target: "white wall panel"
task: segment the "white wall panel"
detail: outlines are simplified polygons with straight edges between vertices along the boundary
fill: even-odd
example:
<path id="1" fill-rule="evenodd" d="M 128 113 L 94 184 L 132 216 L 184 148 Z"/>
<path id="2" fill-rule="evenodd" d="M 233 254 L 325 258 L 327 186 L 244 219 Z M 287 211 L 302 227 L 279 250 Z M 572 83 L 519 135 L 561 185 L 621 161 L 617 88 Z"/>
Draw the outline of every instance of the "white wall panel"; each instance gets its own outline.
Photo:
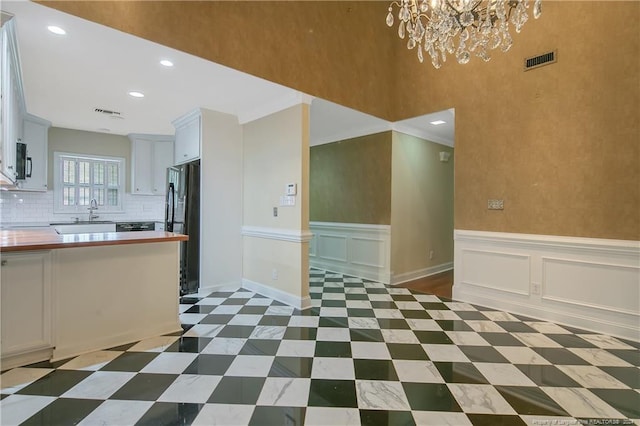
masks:
<path id="1" fill-rule="evenodd" d="M 530 256 L 491 251 L 473 250 L 466 249 L 462 251 L 462 260 L 461 281 L 468 285 L 472 285 L 524 295 L 529 295 L 530 269 Z"/>

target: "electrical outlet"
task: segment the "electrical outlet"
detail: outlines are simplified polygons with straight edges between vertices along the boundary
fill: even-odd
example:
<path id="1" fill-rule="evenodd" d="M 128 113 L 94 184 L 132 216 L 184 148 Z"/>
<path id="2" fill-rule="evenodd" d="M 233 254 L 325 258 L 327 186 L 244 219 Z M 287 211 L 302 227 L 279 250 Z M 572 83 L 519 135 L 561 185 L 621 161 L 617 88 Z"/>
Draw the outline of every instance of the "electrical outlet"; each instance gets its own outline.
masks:
<path id="1" fill-rule="evenodd" d="M 541 290 L 540 285 L 539 283 L 532 283 L 531 293 L 534 295 L 540 295 Z"/>
<path id="2" fill-rule="evenodd" d="M 489 199 L 487 208 L 490 210 L 503 210 L 504 208 L 504 200 L 502 199 Z"/>
<path id="3" fill-rule="evenodd" d="M 273 216 L 276 217 L 278 216 L 278 209 L 277 207 L 273 207 Z"/>
<path id="4" fill-rule="evenodd" d="M 278 280 L 278 271 L 275 267 L 272 271 L 272 280 Z"/>
<path id="5" fill-rule="evenodd" d="M 429 259 L 433 259 L 434 255 L 434 250 L 430 250 L 429 255 Z"/>

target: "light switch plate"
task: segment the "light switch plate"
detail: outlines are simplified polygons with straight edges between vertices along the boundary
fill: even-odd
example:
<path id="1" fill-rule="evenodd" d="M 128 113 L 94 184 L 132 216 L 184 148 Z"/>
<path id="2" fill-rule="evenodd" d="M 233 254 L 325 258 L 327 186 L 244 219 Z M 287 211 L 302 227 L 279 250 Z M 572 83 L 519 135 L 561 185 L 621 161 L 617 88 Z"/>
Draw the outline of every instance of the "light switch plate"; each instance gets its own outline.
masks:
<path id="1" fill-rule="evenodd" d="M 504 200 L 502 199 L 489 199 L 488 202 L 488 207 L 486 207 L 490 210 L 503 210 L 504 208 Z"/>

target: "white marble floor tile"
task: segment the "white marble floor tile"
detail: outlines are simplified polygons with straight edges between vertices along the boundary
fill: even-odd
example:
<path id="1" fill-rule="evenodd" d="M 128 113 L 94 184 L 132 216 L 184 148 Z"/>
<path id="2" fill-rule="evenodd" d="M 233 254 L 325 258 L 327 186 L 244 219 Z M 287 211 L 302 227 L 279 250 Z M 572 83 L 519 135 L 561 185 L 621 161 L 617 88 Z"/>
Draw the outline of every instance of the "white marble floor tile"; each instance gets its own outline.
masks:
<path id="1" fill-rule="evenodd" d="M 140 352 L 162 352 L 170 346 L 179 339 L 179 336 L 161 336 L 143 340 L 137 343 L 127 350 L 133 353 L 133 351 Z M 198 328 L 198 325 L 193 326 Z"/>
<path id="2" fill-rule="evenodd" d="M 514 364 L 543 365 L 550 365 L 550 362 L 529 347 L 507 346 L 495 346 L 494 348 L 504 356 L 509 361 Z"/>
<path id="3" fill-rule="evenodd" d="M 413 294 L 414 298 L 419 302 L 433 302 L 440 303 L 441 301 L 438 297 L 434 295 L 420 294 Z"/>
<path id="4" fill-rule="evenodd" d="M 215 306 L 220 305 L 227 300 L 226 298 L 206 297 L 196 303 L 196 305 L 200 305 Z"/>
<path id="5" fill-rule="evenodd" d="M 97 371 L 92 374 L 64 393 L 61 397 L 70 398 L 95 399 L 107 399 L 137 374 L 133 372 L 123 372 Z"/>
<path id="6" fill-rule="evenodd" d="M 311 378 L 318 379 L 330 379 L 351 380 L 355 379 L 354 361 L 350 358 L 317 357 L 313 361 L 311 374 Z"/>
<path id="7" fill-rule="evenodd" d="M 455 312 L 448 310 L 427 310 L 427 313 L 435 320 L 459 320 L 461 319 Z"/>
<path id="8" fill-rule="evenodd" d="M 220 305 L 211 311 L 212 316 L 213 315 L 223 315 L 236 314 L 241 310 L 243 306 L 241 305 Z"/>
<path id="9" fill-rule="evenodd" d="M 293 314 L 294 308 L 289 306 L 268 306 L 270 307 L 266 310 L 265 315 L 271 315 L 290 316 Z"/>
<path id="10" fill-rule="evenodd" d="M 273 356 L 238 355 L 229 367 L 224 376 L 261 377 L 267 377 L 272 365 L 275 356 Z"/>
<path id="11" fill-rule="evenodd" d="M 390 287 L 392 288 L 388 288 L 389 295 L 390 294 L 395 294 L 410 295 L 411 293 L 411 291 L 410 290 L 406 288 L 396 287 Z"/>
<path id="12" fill-rule="evenodd" d="M 518 368 L 511 364 L 505 363 L 476 363 L 473 364 L 492 385 L 517 386 L 537 386 L 534 382 L 521 372 Z"/>
<path id="13" fill-rule="evenodd" d="M 23 395 L 14 395 L 10 395 L 0 401 L 0 424 L 4 426 L 18 425 L 51 403 L 56 399 L 55 397 Z"/>
<path id="14" fill-rule="evenodd" d="M 263 316 L 261 315 L 237 314 L 226 324 L 233 325 L 256 325 L 259 323 Z"/>
<path id="15" fill-rule="evenodd" d="M 256 405 L 271 406 L 306 407 L 308 400 L 311 380 L 306 378 L 272 377 L 268 377 L 265 382 Z"/>
<path id="16" fill-rule="evenodd" d="M 387 287 L 383 284 L 378 282 L 366 282 L 363 284 L 365 288 L 385 288 Z"/>
<path id="17" fill-rule="evenodd" d="M 245 306 L 269 306 L 272 304 L 273 300 L 269 298 L 253 298 L 249 300 L 248 300 Z"/>
<path id="18" fill-rule="evenodd" d="M 347 308 L 332 307 L 321 307 L 320 310 L 320 316 L 325 317 L 348 317 Z"/>
<path id="19" fill-rule="evenodd" d="M 472 426 L 472 424 L 468 418 L 464 413 L 437 411 L 413 411 L 412 413 L 416 425 L 425 426 Z"/>
<path id="20" fill-rule="evenodd" d="M 317 407 L 307 407 L 304 426 L 331 426 L 360 425 L 360 411 L 356 408 Z"/>
<path id="21" fill-rule="evenodd" d="M 404 317 L 401 311 L 397 309 L 382 309 L 374 308 L 374 313 L 376 318 L 381 319 L 404 319 Z"/>
<path id="22" fill-rule="evenodd" d="M 179 312 L 180 314 L 183 313 L 188 310 L 194 306 L 191 304 L 179 304 Z"/>
<path id="23" fill-rule="evenodd" d="M 449 383 L 447 386 L 465 413 L 490 414 L 516 414 L 515 410 L 507 402 L 493 386 L 489 385 L 467 384 L 457 384 Z"/>
<path id="24" fill-rule="evenodd" d="M 347 308 L 366 309 L 372 309 L 372 306 L 370 301 L 364 300 L 347 300 L 346 303 Z"/>
<path id="25" fill-rule="evenodd" d="M 392 360 L 399 379 L 402 382 L 431 383 L 444 383 L 444 380 L 435 366 L 431 361 L 401 360 Z"/>
<path id="26" fill-rule="evenodd" d="M 356 380 L 356 392 L 359 409 L 402 410 L 410 410 L 410 408 L 406 395 L 400 382 L 363 380 Z"/>
<path id="27" fill-rule="evenodd" d="M 282 340 L 278 348 L 276 356 L 304 357 L 308 357 L 312 358 L 314 356 L 316 343 L 312 340 Z"/>
<path id="28" fill-rule="evenodd" d="M 407 301 L 395 301 L 396 305 L 398 309 L 405 310 L 424 310 L 424 308 L 419 302 Z"/>
<path id="29" fill-rule="evenodd" d="M 320 308 L 322 304 L 322 300 L 318 299 L 312 299 L 311 302 L 311 306 L 314 307 Z"/>
<path id="30" fill-rule="evenodd" d="M 350 333 L 348 328 L 328 327 L 321 327 L 317 329 L 317 334 L 316 341 L 339 341 L 346 342 L 350 341 Z"/>
<path id="31" fill-rule="evenodd" d="M 626 385 L 598 368 L 594 366 L 570 365 L 559 365 L 556 367 L 582 385 L 587 388 L 610 389 L 629 389 L 629 386 Z"/>
<path id="32" fill-rule="evenodd" d="M 420 343 L 414 333 L 410 330 L 386 329 L 382 329 L 381 332 L 385 342 L 392 343 L 413 343 L 418 344 Z"/>
<path id="33" fill-rule="evenodd" d="M 514 321 L 519 322 L 521 321 L 512 315 L 506 312 L 498 311 L 482 311 L 482 314 L 486 317 L 493 321 Z"/>
<path id="34" fill-rule="evenodd" d="M 392 359 L 390 354 L 388 348 L 385 343 L 379 342 L 351 342 L 351 346 L 352 356 L 355 359 L 383 359 L 388 360 Z"/>
<path id="35" fill-rule="evenodd" d="M 200 321 L 208 315 L 205 314 L 187 313 L 183 313 L 179 315 L 180 321 L 183 324 L 196 324 L 200 322 Z"/>
<path id="36" fill-rule="evenodd" d="M 187 331 L 183 336 L 186 337 L 214 337 L 224 328 L 225 324 L 196 324 Z"/>
<path id="37" fill-rule="evenodd" d="M 552 334 L 573 334 L 559 325 L 547 322 L 529 321 L 525 321 L 525 324 L 531 327 L 537 331 L 541 333 Z"/>
<path id="38" fill-rule="evenodd" d="M 443 344 L 422 344 L 423 348 L 427 354 L 430 360 L 434 361 L 453 362 L 468 362 L 470 361 L 466 355 L 455 345 Z"/>
<path id="39" fill-rule="evenodd" d="M 445 305 L 449 307 L 449 309 L 456 311 L 477 311 L 477 309 L 470 305 L 471 304 L 460 302 L 444 302 Z"/>
<path id="40" fill-rule="evenodd" d="M 410 318 L 406 320 L 409 326 L 412 330 L 433 331 L 441 331 L 442 329 L 435 320 L 431 319 L 414 319 Z"/>
<path id="41" fill-rule="evenodd" d="M 393 298 L 390 295 L 386 294 L 369 294 L 368 297 L 370 301 L 386 301 L 393 302 Z"/>
<path id="42" fill-rule="evenodd" d="M 136 401 L 114 400 L 107 400 L 99 406 L 79 423 L 78 426 L 115 426 L 132 425 L 136 423 L 153 404 L 153 401 Z"/>
<path id="43" fill-rule="evenodd" d="M 182 373 L 193 361 L 197 357 L 198 353 L 183 353 L 177 352 L 173 353 L 165 352 L 160 354 L 150 362 L 140 371 L 143 373 L 153 373 L 176 374 Z"/>
<path id="44" fill-rule="evenodd" d="M 186 403 L 205 403 L 211 395 L 221 379 L 221 376 L 207 375 L 197 375 L 185 374 L 178 377 L 165 391 L 158 399 L 158 401 Z"/>
<path id="45" fill-rule="evenodd" d="M 467 320 L 466 322 L 474 331 L 479 332 L 498 332 L 505 333 L 506 331 L 501 327 L 493 321 L 475 320 Z"/>
<path id="46" fill-rule="evenodd" d="M 248 291 L 238 291 L 229 296 L 230 299 L 248 299 L 252 298 L 255 294 L 254 292 Z"/>
<path id="47" fill-rule="evenodd" d="M 544 387 L 540 388 L 546 393 L 568 413 L 573 416 L 577 417 L 596 418 L 624 418 L 624 416 L 586 389 L 580 388 Z"/>
<path id="48" fill-rule="evenodd" d="M 36 380 L 37 380 L 55 370 L 46 368 L 35 368 L 23 367 L 21 368 L 16 368 L 5 372 L 0 375 L 0 385 L 3 394 L 12 394 L 25 387 Z"/>
<path id="49" fill-rule="evenodd" d="M 225 404 L 205 404 L 191 425 L 198 426 L 243 426 L 248 424 L 255 408 L 255 405 Z"/>
<path id="50" fill-rule="evenodd" d="M 561 348 L 562 346 L 553 340 L 542 334 L 536 333 L 521 333 L 513 333 L 511 334 L 529 347 L 552 348 Z"/>
<path id="51" fill-rule="evenodd" d="M 380 326 L 376 318 L 358 317 L 349 317 L 348 322 L 349 328 L 354 329 L 380 329 Z"/>
<path id="52" fill-rule="evenodd" d="M 366 289 L 362 288 L 352 287 L 348 287 L 346 288 L 345 289 L 345 294 L 366 294 Z"/>
<path id="53" fill-rule="evenodd" d="M 282 339 L 286 331 L 287 327 L 283 326 L 260 325 L 256 326 L 250 336 L 251 339 L 261 339 L 278 340 Z"/>
<path id="54" fill-rule="evenodd" d="M 490 346 L 490 344 L 476 332 L 460 331 L 444 331 L 456 345 L 484 346 Z"/>
<path id="55" fill-rule="evenodd" d="M 346 299 L 344 293 L 323 293 L 322 300 L 338 300 L 343 301 Z"/>
<path id="56" fill-rule="evenodd" d="M 215 337 L 200 353 L 207 354 L 214 354 L 237 355 L 245 344 L 247 340 L 242 338 L 227 338 Z"/>
<path id="57" fill-rule="evenodd" d="M 577 334 L 578 336 L 600 348 L 605 349 L 627 349 L 631 350 L 636 349 L 634 347 L 622 342 L 614 337 L 606 335 L 592 334 Z"/>
<path id="58" fill-rule="evenodd" d="M 631 364 L 603 349 L 597 348 L 571 348 L 567 349 L 593 365 L 598 366 L 615 366 L 628 367 L 632 366 Z"/>
<path id="59" fill-rule="evenodd" d="M 288 325 L 290 327 L 318 327 L 319 321 L 319 316 L 291 316 Z"/>

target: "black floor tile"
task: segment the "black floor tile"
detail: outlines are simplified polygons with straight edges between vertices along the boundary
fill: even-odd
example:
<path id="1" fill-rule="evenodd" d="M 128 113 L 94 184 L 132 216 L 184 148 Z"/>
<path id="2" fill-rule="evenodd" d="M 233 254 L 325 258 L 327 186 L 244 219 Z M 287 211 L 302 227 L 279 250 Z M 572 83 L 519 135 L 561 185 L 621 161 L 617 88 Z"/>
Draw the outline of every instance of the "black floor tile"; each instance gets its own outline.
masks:
<path id="1" fill-rule="evenodd" d="M 242 298 L 229 298 L 220 304 L 223 305 L 245 305 L 248 299 Z"/>
<path id="2" fill-rule="evenodd" d="M 376 329 L 349 329 L 351 341 L 357 341 L 380 342 L 384 342 L 384 339 L 380 330 Z"/>
<path id="3" fill-rule="evenodd" d="M 466 355 L 469 360 L 474 362 L 497 363 L 509 363 L 509 361 L 501 354 L 497 350 L 490 346 L 458 346 L 461 351 Z"/>
<path id="4" fill-rule="evenodd" d="M 201 299 L 202 298 L 194 297 L 190 297 L 186 296 L 180 298 L 179 301 L 180 304 L 194 304 L 198 303 Z"/>
<path id="5" fill-rule="evenodd" d="M 480 312 L 474 311 L 455 311 L 458 316 L 459 317 L 464 320 L 480 320 L 484 321 L 488 320 L 488 318 Z"/>
<path id="6" fill-rule="evenodd" d="M 362 426 L 414 426 L 416 424 L 410 411 L 397 411 L 375 410 L 360 410 L 360 420 Z"/>
<path id="7" fill-rule="evenodd" d="M 234 360 L 236 356 L 228 355 L 204 354 L 199 354 L 193 362 L 184 370 L 182 374 L 192 374 L 215 375 L 223 375 Z"/>
<path id="8" fill-rule="evenodd" d="M 368 380 L 399 381 L 399 380 L 392 361 L 388 360 L 358 359 L 354 359 L 355 379 Z"/>
<path id="9" fill-rule="evenodd" d="M 393 343 L 387 343 L 387 347 L 393 359 L 406 360 L 428 360 L 429 358 L 424 350 L 421 345 L 415 344 Z"/>
<path id="10" fill-rule="evenodd" d="M 261 318 L 258 324 L 259 325 L 282 326 L 287 326 L 290 320 L 290 316 L 276 315 L 266 315 Z"/>
<path id="11" fill-rule="evenodd" d="M 317 336 L 317 328 L 297 327 L 287 327 L 283 339 L 292 340 L 315 340 Z"/>
<path id="12" fill-rule="evenodd" d="M 599 368 L 607 373 L 633 389 L 640 389 L 640 369 L 633 367 L 611 367 L 601 366 L 597 368 Z"/>
<path id="13" fill-rule="evenodd" d="M 467 416 L 471 422 L 475 426 L 525 426 L 526 424 L 520 417 L 513 415 L 506 415 L 484 414 L 467 414 Z"/>
<path id="14" fill-rule="evenodd" d="M 468 325 L 467 325 L 465 321 L 459 320 L 436 320 L 436 322 L 442 329 L 446 331 L 475 331 Z"/>
<path id="15" fill-rule="evenodd" d="M 344 328 L 348 328 L 348 317 L 320 317 L 319 322 L 319 327 L 327 327 Z"/>
<path id="16" fill-rule="evenodd" d="M 575 354 L 568 350 L 563 348 L 531 348 L 551 363 L 555 365 L 591 365 L 591 364 Z"/>
<path id="17" fill-rule="evenodd" d="M 407 319 L 431 319 L 431 317 L 426 311 L 422 310 L 401 310 L 402 315 Z"/>
<path id="18" fill-rule="evenodd" d="M 535 387 L 501 386 L 494 386 L 498 391 L 519 415 L 524 415 L 553 416 L 566 416 L 570 417 L 570 415 L 554 401 L 543 391 L 539 388 Z"/>
<path id="19" fill-rule="evenodd" d="M 384 288 L 373 288 L 365 287 L 367 294 L 388 294 L 388 290 Z"/>
<path id="20" fill-rule="evenodd" d="M 391 296 L 394 301 L 411 302 L 415 302 L 416 300 L 414 296 L 409 294 L 391 294 Z"/>
<path id="21" fill-rule="evenodd" d="M 347 308 L 348 316 L 352 318 L 356 317 L 360 317 L 375 318 L 375 313 L 373 309 L 359 308 Z"/>
<path id="22" fill-rule="evenodd" d="M 450 310 L 448 306 L 443 303 L 437 302 L 419 302 L 423 307 L 424 309 L 429 310 Z"/>
<path id="23" fill-rule="evenodd" d="M 280 356 L 275 358 L 272 364 L 269 374 L 270 377 L 282 377 L 305 378 L 310 378 L 313 364 L 313 358 L 285 357 Z"/>
<path id="24" fill-rule="evenodd" d="M 350 342 L 317 341 L 315 349 L 315 357 L 351 357 L 351 349 Z"/>
<path id="25" fill-rule="evenodd" d="M 55 370 L 18 391 L 16 394 L 27 395 L 59 396 L 61 395 L 73 387 L 92 374 L 92 371 L 68 370 Z"/>
<path id="26" fill-rule="evenodd" d="M 406 395 L 412 410 L 427 411 L 438 411 L 461 412 L 462 410 L 446 385 L 447 384 L 429 383 L 402 383 Z"/>
<path id="27" fill-rule="evenodd" d="M 357 403 L 355 381 L 351 380 L 330 380 L 312 379 L 311 381 L 308 405 L 311 406 L 338 407 L 344 407 L 357 408 Z"/>
<path id="28" fill-rule="evenodd" d="M 110 348 L 107 350 L 120 351 L 126 351 L 139 342 L 133 342 L 131 343 L 130 343 L 122 345 L 115 347 Z M 183 324 L 183 326 L 182 324 L 183 330 L 185 325 Z"/>
<path id="29" fill-rule="evenodd" d="M 348 300 L 369 300 L 367 295 L 366 294 L 350 293 L 346 293 L 345 295 L 345 299 Z"/>
<path id="30" fill-rule="evenodd" d="M 346 301 L 344 300 L 322 300 L 321 305 L 321 307 L 340 307 L 345 308 L 346 306 Z"/>
<path id="31" fill-rule="evenodd" d="M 552 365 L 516 365 L 516 367 L 535 383 L 539 386 L 558 387 L 581 387 L 581 385 L 576 382 L 556 367 Z"/>
<path id="32" fill-rule="evenodd" d="M 611 349 L 607 349 L 607 351 L 614 355 L 635 366 L 640 367 L 640 350 L 631 350 Z"/>
<path id="33" fill-rule="evenodd" d="M 163 426 L 186 425 L 191 424 L 205 404 L 183 403 L 161 402 L 155 402 L 136 424 L 136 426 Z"/>
<path id="34" fill-rule="evenodd" d="M 380 318 L 377 320 L 381 329 L 411 329 L 405 319 L 388 319 Z"/>
<path id="35" fill-rule="evenodd" d="M 496 321 L 494 322 L 505 330 L 509 332 L 535 333 L 539 333 L 537 330 L 522 322 L 516 321 Z"/>
<path id="36" fill-rule="evenodd" d="M 489 383 L 485 377 L 480 372 L 472 363 L 460 362 L 434 362 L 434 364 L 444 379 L 447 383 L 485 384 Z"/>
<path id="37" fill-rule="evenodd" d="M 269 307 L 270 306 L 251 306 L 253 305 L 246 306 L 246 304 L 243 308 L 242 307 L 238 313 L 239 314 L 243 314 L 260 315 L 264 314 Z"/>
<path id="38" fill-rule="evenodd" d="M 377 309 L 398 309 L 396 304 L 394 303 L 396 302 L 386 301 L 370 301 L 372 308 Z"/>
<path id="39" fill-rule="evenodd" d="M 555 341 L 561 345 L 566 348 L 596 348 L 597 346 L 591 343 L 586 340 L 574 335 L 566 334 L 546 334 L 546 336 Z"/>
<path id="40" fill-rule="evenodd" d="M 58 425 L 73 425 L 78 423 L 100 405 L 103 401 L 99 400 L 58 398 L 22 423 L 20 424 L 25 426 Z"/>
<path id="41" fill-rule="evenodd" d="M 622 414 L 631 419 L 640 419 L 640 393 L 634 390 L 626 389 L 590 389 L 590 391 L 617 410 Z"/>
<path id="42" fill-rule="evenodd" d="M 227 325 L 218 333 L 217 337 L 242 338 L 248 338 L 253 332 L 255 328 L 254 326 L 234 325 Z"/>
<path id="43" fill-rule="evenodd" d="M 268 406 L 257 406 L 254 411 L 249 423 L 250 426 L 277 426 L 290 425 L 295 426 L 304 424 L 306 409 L 305 407 L 290 407 Z"/>
<path id="44" fill-rule="evenodd" d="M 248 339 L 239 354 L 242 355 L 275 355 L 280 345 L 281 340 L 270 339 L 272 340 L 262 339 Z"/>
<path id="45" fill-rule="evenodd" d="M 208 403 L 233 404 L 255 404 L 261 392 L 266 379 L 261 377 L 223 377 L 209 398 Z"/>
<path id="46" fill-rule="evenodd" d="M 496 332 L 479 332 L 478 334 L 493 346 L 527 346 L 512 335 L 508 333 Z"/>
<path id="47" fill-rule="evenodd" d="M 215 310 L 215 306 L 205 305 L 194 305 L 184 312 L 186 313 L 192 313 L 209 314 L 214 308 Z"/>
<path id="48" fill-rule="evenodd" d="M 161 374 L 139 373 L 130 380 L 111 396 L 110 399 L 137 400 L 155 401 L 173 382 L 179 376 L 175 374 Z"/>
<path id="49" fill-rule="evenodd" d="M 211 314 L 209 315 L 208 315 L 199 322 L 201 324 L 226 324 L 235 316 L 231 314 Z"/>
<path id="50" fill-rule="evenodd" d="M 176 352 L 197 353 L 201 352 L 212 340 L 212 338 L 192 337 L 182 337 L 169 346 L 164 352 Z"/>
<path id="51" fill-rule="evenodd" d="M 439 331 L 426 331 L 414 330 L 414 333 L 420 342 L 424 344 L 453 344 L 453 342 L 446 333 Z"/>

